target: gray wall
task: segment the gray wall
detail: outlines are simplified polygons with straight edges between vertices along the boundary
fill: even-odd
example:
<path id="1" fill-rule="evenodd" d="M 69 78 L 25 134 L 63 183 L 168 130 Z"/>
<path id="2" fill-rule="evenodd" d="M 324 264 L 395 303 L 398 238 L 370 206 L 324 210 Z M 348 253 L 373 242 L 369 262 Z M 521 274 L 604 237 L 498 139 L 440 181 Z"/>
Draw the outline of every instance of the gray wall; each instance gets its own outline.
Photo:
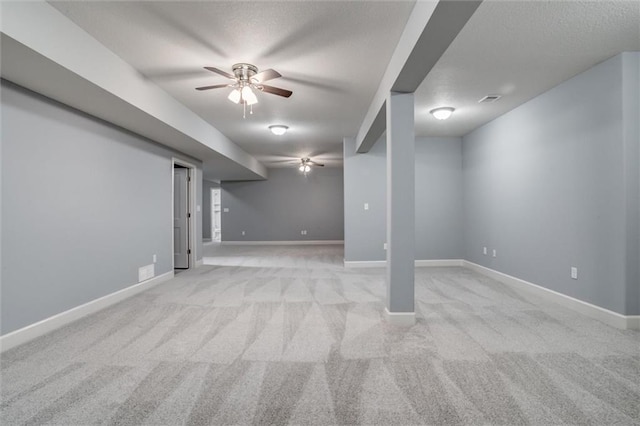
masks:
<path id="1" fill-rule="evenodd" d="M 211 188 L 220 188 L 220 184 L 218 183 L 206 180 L 203 180 L 202 185 L 202 239 L 212 239 L 211 212 Z"/>
<path id="2" fill-rule="evenodd" d="M 442 259 L 461 259 L 463 254 L 462 219 L 462 158 L 460 138 L 422 138 L 418 137 L 415 146 L 415 168 L 416 181 L 415 192 L 416 260 Z M 346 138 L 344 146 L 345 190 L 345 261 L 367 261 L 386 260 L 386 255 L 383 246 L 386 234 L 386 137 L 384 134 L 367 154 L 355 154 L 355 141 Z M 369 203 L 369 210 L 364 210 L 364 203 Z"/>
<path id="3" fill-rule="evenodd" d="M 622 54 L 623 90 L 623 110 L 624 164 L 626 188 L 627 248 L 627 298 L 627 312 L 640 313 L 640 118 L 640 52 L 627 52 Z"/>
<path id="4" fill-rule="evenodd" d="M 628 226 L 625 215 L 628 183 L 624 175 L 625 147 L 623 133 L 630 120 L 637 123 L 638 114 L 637 105 L 632 118 L 623 113 L 623 94 L 631 88 L 622 86 L 622 56 L 616 56 L 565 82 L 473 132 L 463 138 L 464 214 L 465 259 L 474 262 L 616 312 L 626 314 L 640 314 L 637 301 L 627 300 L 628 286 L 626 268 Z M 497 258 L 482 255 L 482 246 L 497 250 Z M 578 281 L 570 278 L 570 266 L 578 267 Z M 637 131 L 631 135 L 637 150 Z M 638 155 L 632 162 L 637 169 Z"/>
<path id="5" fill-rule="evenodd" d="M 309 240 L 344 240 L 343 211 L 343 169 L 326 167 L 322 168 L 314 168 L 306 177 L 294 167 L 269 169 L 269 180 L 245 182 L 222 182 L 222 241 L 286 241 Z M 307 235 L 301 235 L 301 230 L 307 230 Z M 223 211 L 228 208 L 228 212 Z"/>
<path id="6" fill-rule="evenodd" d="M 2 150 L 2 219 L 1 334 L 7 333 L 137 283 L 138 267 L 152 263 L 152 255 L 157 253 L 156 276 L 172 269 L 171 158 L 175 153 L 147 140 L 16 86 L 3 80 L 1 88 Z M 201 238 L 196 250 L 201 253 Z M 195 181 L 201 181 L 200 171 Z"/>

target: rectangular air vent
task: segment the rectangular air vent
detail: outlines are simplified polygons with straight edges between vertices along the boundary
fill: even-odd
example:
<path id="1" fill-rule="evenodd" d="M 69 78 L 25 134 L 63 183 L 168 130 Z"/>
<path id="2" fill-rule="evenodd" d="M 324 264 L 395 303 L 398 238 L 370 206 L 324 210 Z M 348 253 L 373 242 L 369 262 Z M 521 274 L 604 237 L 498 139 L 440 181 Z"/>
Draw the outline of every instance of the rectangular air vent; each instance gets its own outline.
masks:
<path id="1" fill-rule="evenodd" d="M 477 101 L 480 103 L 491 103 L 495 102 L 501 98 L 501 95 L 488 95 Z"/>

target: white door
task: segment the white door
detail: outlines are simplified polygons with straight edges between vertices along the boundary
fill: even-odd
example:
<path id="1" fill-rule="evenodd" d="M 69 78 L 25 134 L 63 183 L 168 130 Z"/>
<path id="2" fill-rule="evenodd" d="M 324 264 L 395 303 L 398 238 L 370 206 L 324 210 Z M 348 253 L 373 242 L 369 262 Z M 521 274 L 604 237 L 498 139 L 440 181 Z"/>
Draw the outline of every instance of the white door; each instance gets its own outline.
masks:
<path id="1" fill-rule="evenodd" d="M 211 208 L 212 214 L 212 241 L 217 242 L 221 242 L 221 208 L 220 189 L 211 189 L 211 196 L 212 204 Z"/>
<path id="2" fill-rule="evenodd" d="M 188 209 L 189 197 L 188 193 L 189 183 L 189 173 L 187 168 L 174 168 L 174 268 L 183 269 L 189 268 L 189 214 Z"/>

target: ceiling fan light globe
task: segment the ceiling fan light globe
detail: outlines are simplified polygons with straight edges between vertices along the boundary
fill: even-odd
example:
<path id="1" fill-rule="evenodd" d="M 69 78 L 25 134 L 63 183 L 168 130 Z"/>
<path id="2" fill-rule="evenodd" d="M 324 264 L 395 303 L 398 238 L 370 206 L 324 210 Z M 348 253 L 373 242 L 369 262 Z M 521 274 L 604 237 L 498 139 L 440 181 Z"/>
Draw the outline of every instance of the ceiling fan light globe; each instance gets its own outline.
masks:
<path id="1" fill-rule="evenodd" d="M 312 168 L 308 165 L 305 165 L 304 168 L 304 172 L 309 172 L 311 169 Z"/>
<path id="2" fill-rule="evenodd" d="M 240 102 L 241 96 L 241 92 L 237 89 L 235 89 L 229 94 L 228 99 L 234 103 L 238 104 Z"/>
<path id="3" fill-rule="evenodd" d="M 254 93 L 251 89 L 250 86 L 244 86 L 242 89 L 242 98 L 247 104 L 248 105 L 252 105 L 258 102 L 257 98 Z"/>
<path id="4" fill-rule="evenodd" d="M 305 166 L 303 165 L 302 164 L 299 168 L 300 171 L 303 172 L 305 171 Z"/>

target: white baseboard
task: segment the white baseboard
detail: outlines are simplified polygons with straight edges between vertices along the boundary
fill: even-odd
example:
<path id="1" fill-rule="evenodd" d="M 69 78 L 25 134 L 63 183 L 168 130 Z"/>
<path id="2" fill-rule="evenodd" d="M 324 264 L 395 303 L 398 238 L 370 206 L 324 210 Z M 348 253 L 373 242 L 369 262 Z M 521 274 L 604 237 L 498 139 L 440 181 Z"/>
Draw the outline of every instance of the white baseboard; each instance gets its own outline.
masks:
<path id="1" fill-rule="evenodd" d="M 395 326 L 406 327 L 410 327 L 415 325 L 415 312 L 389 312 L 385 306 L 384 315 L 385 319 L 388 324 Z"/>
<path id="2" fill-rule="evenodd" d="M 202 266 L 203 264 L 203 259 L 198 259 L 200 260 L 196 260 L 195 265 L 196 268 Z"/>
<path id="3" fill-rule="evenodd" d="M 289 245 L 343 245 L 345 240 L 301 240 L 299 241 L 223 241 L 219 244 L 226 245 Z"/>
<path id="4" fill-rule="evenodd" d="M 415 267 L 453 267 L 457 266 L 460 267 L 464 266 L 464 261 L 461 259 L 434 259 L 432 260 L 415 260 Z M 386 260 L 381 260 L 379 261 L 344 261 L 344 268 L 381 268 L 386 267 Z"/>
<path id="5" fill-rule="evenodd" d="M 464 265 L 464 261 L 461 259 L 435 259 L 431 260 L 415 260 L 415 267 L 461 267 Z"/>
<path id="6" fill-rule="evenodd" d="M 549 301 L 554 302 L 611 326 L 621 329 L 627 329 L 640 330 L 640 315 L 626 316 L 572 297 L 541 286 L 477 264 L 465 260 L 463 263 L 466 268 L 470 269 L 503 283 L 523 290 Z"/>
<path id="7" fill-rule="evenodd" d="M 386 260 L 381 260 L 379 261 L 344 261 L 344 267 L 347 268 L 382 268 L 386 267 Z"/>
<path id="8" fill-rule="evenodd" d="M 143 282 L 128 287 L 78 306 L 7 334 L 0 336 L 0 353 L 32 340 L 71 323 L 88 315 L 92 314 L 153 287 L 163 282 L 173 278 L 175 272 L 171 271 Z"/>

